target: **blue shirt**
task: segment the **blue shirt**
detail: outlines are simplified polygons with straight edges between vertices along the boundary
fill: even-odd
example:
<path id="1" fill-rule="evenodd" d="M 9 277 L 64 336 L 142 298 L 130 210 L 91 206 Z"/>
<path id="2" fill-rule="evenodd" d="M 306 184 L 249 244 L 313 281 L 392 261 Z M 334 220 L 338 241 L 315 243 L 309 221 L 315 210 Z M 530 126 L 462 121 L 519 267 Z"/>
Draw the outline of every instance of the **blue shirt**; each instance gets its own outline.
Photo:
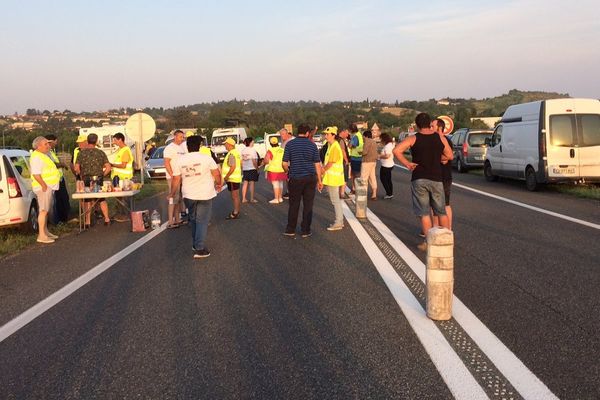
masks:
<path id="1" fill-rule="evenodd" d="M 289 163 L 289 178 L 300 178 L 314 175 L 316 174 L 315 163 L 319 163 L 320 161 L 319 153 L 316 145 L 306 137 L 297 137 L 296 139 L 290 141 L 286 144 L 283 157 L 283 161 Z"/>

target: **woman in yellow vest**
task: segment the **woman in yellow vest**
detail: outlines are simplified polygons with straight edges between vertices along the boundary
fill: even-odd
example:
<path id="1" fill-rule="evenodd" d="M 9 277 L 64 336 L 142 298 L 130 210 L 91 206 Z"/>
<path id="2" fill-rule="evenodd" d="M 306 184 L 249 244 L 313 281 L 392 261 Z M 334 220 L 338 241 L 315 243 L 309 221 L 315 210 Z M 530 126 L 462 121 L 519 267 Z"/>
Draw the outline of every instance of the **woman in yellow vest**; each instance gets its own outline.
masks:
<path id="1" fill-rule="evenodd" d="M 225 219 L 235 219 L 239 218 L 240 212 L 240 203 L 239 190 L 242 179 L 241 158 L 240 152 L 235 148 L 236 144 L 235 140 L 231 138 L 228 138 L 223 142 L 228 152 L 225 157 L 223 162 L 222 171 L 223 182 L 226 182 L 227 187 L 231 194 L 233 206 L 233 211 Z"/>
<path id="2" fill-rule="evenodd" d="M 342 206 L 340 198 L 340 187 L 345 185 L 343 162 L 344 160 L 340 144 L 337 140 L 337 127 L 327 127 L 324 131 L 328 145 L 327 151 L 325 155 L 323 171 L 323 177 L 322 182 L 319 182 L 319 191 L 323 186 L 327 186 L 330 199 L 335 211 L 335 221 L 327 227 L 327 230 L 332 231 L 340 230 L 344 227 Z"/>
<path id="3" fill-rule="evenodd" d="M 263 161 L 263 165 L 266 165 L 265 169 L 267 172 L 267 180 L 272 183 L 274 194 L 274 198 L 268 202 L 271 204 L 283 203 L 283 199 L 282 195 L 283 191 L 283 184 L 287 179 L 287 175 L 282 166 L 284 150 L 279 145 L 278 137 L 272 136 L 269 141 L 271 145 L 271 149 L 267 152 Z"/>
<path id="4" fill-rule="evenodd" d="M 52 207 L 53 197 L 53 192 L 59 189 L 60 177 L 60 173 L 56 165 L 48 155 L 51 149 L 48 140 L 42 136 L 38 136 L 33 141 L 32 146 L 34 150 L 31 155 L 30 160 L 32 188 L 37 198 L 38 210 L 38 235 L 37 242 L 42 243 L 53 243 L 58 237 L 47 230 L 47 216 Z"/>

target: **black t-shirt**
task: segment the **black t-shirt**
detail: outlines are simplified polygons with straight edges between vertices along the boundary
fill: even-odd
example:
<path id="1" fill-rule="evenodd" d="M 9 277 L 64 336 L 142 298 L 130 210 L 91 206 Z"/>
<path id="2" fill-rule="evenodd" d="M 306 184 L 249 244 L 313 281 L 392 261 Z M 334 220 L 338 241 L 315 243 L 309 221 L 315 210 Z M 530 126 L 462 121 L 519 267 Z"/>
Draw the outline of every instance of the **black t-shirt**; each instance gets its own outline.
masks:
<path id="1" fill-rule="evenodd" d="M 445 182 L 452 181 L 452 163 L 453 162 L 449 161 L 445 164 L 442 164 L 442 180 Z M 449 147 L 452 148 L 452 145 L 450 139 L 446 136 L 444 136 L 444 138 L 447 142 Z"/>
<path id="2" fill-rule="evenodd" d="M 424 179 L 441 182 L 442 180 L 442 169 L 441 158 L 444 149 L 444 145 L 437 133 L 429 134 L 425 134 L 417 133 L 415 143 L 411 148 L 412 158 L 412 162 L 418 165 L 413 171 L 411 180 Z"/>

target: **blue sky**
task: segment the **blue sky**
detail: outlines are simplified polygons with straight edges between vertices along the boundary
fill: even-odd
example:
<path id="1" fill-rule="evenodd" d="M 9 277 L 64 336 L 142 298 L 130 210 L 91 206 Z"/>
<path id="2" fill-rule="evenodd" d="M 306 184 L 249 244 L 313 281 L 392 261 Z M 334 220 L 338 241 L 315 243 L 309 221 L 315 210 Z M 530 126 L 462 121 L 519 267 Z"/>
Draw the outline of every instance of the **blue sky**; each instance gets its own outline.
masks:
<path id="1" fill-rule="evenodd" d="M 477 98 L 497 96 L 511 89 L 556 91 L 580 97 L 600 98 L 600 28 L 597 1 L 522 0 L 518 1 L 428 1 L 425 6 L 414 1 L 294 1 L 161 1 L 24 1 L 0 0 L 0 114 L 23 112 L 28 108 L 88 111 L 120 107 L 172 106 L 231 99 L 282 100 L 361 100 L 367 98 L 387 101 L 453 97 Z"/>

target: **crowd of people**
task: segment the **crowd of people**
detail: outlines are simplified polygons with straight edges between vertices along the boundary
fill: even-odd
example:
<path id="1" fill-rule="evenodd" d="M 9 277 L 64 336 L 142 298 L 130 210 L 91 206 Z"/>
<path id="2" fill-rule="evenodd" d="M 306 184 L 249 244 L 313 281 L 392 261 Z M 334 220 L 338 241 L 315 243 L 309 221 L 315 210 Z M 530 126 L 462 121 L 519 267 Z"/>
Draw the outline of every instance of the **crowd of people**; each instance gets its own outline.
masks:
<path id="1" fill-rule="evenodd" d="M 181 131 L 176 132 L 172 151 L 164 150 L 169 180 L 168 204 L 170 208 L 183 200 L 192 230 L 194 258 L 208 257 L 211 253 L 206 246 L 206 236 L 213 200 L 225 184 L 231 196 L 232 210 L 226 218 L 231 220 L 240 218 L 241 203 L 256 203 L 254 187 L 259 178 L 259 168 L 265 167 L 267 179 L 273 186 L 273 199 L 268 202 L 275 205 L 289 199 L 287 223 L 282 235 L 294 237 L 298 234 L 303 238 L 312 236 L 313 203 L 317 192 L 326 189 L 334 211 L 333 221 L 326 227 L 329 232 L 345 229 L 341 199 L 348 198 L 346 188 L 350 188 L 350 195 L 355 194 L 355 179 L 360 178 L 369 185 L 372 201 L 377 200 L 376 164 L 380 162 L 379 178 L 385 190 L 384 200 L 393 199 L 392 171 L 394 167 L 394 157 L 411 172 L 411 187 L 413 210 L 421 224 L 421 236 L 425 238 L 427 233 L 434 225 L 451 229 L 451 215 L 450 200 L 451 175 L 450 164 L 453 154 L 449 140 L 444 135 L 444 120 L 432 119 L 427 113 L 420 113 L 415 120 L 417 132 L 396 145 L 389 134 L 381 134 L 381 151 L 369 131 L 360 132 L 354 124 L 340 131 L 334 125 L 323 130 L 326 142 L 320 151 L 312 139 L 313 130 L 308 124 L 299 124 L 296 137 L 285 129 L 280 130 L 281 145 L 277 137 L 270 137 L 270 148 L 261 163 L 251 138 L 245 139 L 243 151 L 238 151 L 234 139 L 226 139 L 225 144 L 227 152 L 221 170 L 209 153 L 202 151 L 202 138 L 196 136 L 185 139 Z M 169 227 L 178 227 L 183 223 L 179 218 L 180 213 L 169 211 Z M 409 150 L 413 156 L 410 162 L 403 153 Z M 302 208 L 299 233 L 297 230 L 300 208 Z M 418 248 L 426 249 L 425 240 Z M 243 191 L 240 200 L 240 185 Z"/>

